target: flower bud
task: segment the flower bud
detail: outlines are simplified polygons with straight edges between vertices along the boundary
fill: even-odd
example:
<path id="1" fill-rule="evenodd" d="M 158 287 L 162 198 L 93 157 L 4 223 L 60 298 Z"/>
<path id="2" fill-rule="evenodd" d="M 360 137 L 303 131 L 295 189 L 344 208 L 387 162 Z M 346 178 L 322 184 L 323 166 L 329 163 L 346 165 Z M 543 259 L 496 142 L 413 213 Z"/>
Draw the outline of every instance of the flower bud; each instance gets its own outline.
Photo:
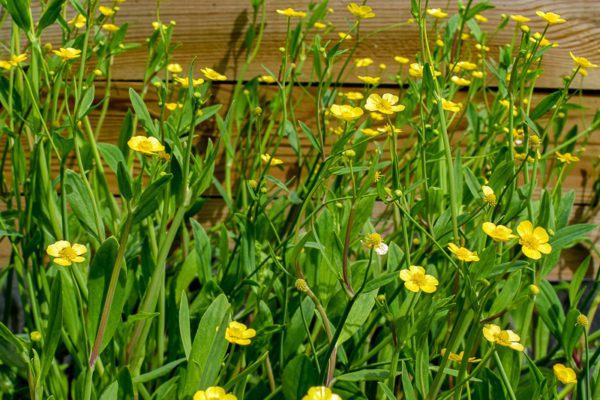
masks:
<path id="1" fill-rule="evenodd" d="M 32 331 L 30 334 L 30 338 L 33 342 L 37 342 L 41 341 L 42 337 L 42 334 L 38 331 Z"/>
<path id="2" fill-rule="evenodd" d="M 297 279 L 295 283 L 295 285 L 296 289 L 300 291 L 300 292 L 307 293 L 309 289 L 309 287 L 305 279 Z"/>
<path id="3" fill-rule="evenodd" d="M 576 321 L 577 325 L 586 328 L 589 326 L 589 321 L 587 317 L 585 315 L 581 314 L 577 317 Z"/>
<path id="4" fill-rule="evenodd" d="M 538 286 L 534 284 L 530 284 L 532 285 L 529 285 L 530 294 L 535 295 L 539 294 L 540 290 Z"/>
<path id="5" fill-rule="evenodd" d="M 344 150 L 343 155 L 350 158 L 352 157 L 355 157 L 356 155 L 355 151 L 351 149 L 345 151 Z"/>

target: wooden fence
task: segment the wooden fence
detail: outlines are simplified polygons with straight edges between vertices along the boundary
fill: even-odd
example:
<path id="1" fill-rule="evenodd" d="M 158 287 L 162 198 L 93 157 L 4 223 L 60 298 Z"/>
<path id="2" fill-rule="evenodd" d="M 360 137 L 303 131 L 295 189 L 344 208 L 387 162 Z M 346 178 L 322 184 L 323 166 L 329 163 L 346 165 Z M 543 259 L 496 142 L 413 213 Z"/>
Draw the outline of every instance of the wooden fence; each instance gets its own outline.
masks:
<path id="1" fill-rule="evenodd" d="M 231 79 L 215 86 L 216 101 L 226 102 L 231 94 L 243 55 L 240 50 L 252 11 L 249 0 L 217 0 L 213 1 L 161 0 L 160 19 L 165 23 L 175 21 L 174 41 L 180 44 L 174 53 L 173 60 L 187 67 L 195 57 L 198 66 L 209 66 L 227 75 Z M 552 26 L 548 34 L 548 40 L 560 44 L 546 55 L 543 67 L 545 71 L 536 85 L 541 89 L 534 97 L 534 103 L 555 89 L 562 87 L 562 77 L 570 72 L 573 66 L 569 51 L 600 64 L 600 8 L 595 0 L 493 0 L 495 8 L 484 12 L 489 21 L 483 24 L 485 29 L 492 32 L 504 14 L 521 14 L 533 18 L 529 24 L 533 32 L 543 30 L 544 22 L 535 16 L 536 9 L 560 13 L 570 23 Z M 129 87 L 140 88 L 146 61 L 145 39 L 153 32 L 152 22 L 156 20 L 155 8 L 156 0 L 128 0 L 120 5 L 116 23 L 129 23 L 126 43 L 140 43 L 141 47 L 117 58 L 114 67 L 110 110 L 100 135 L 100 142 L 116 143 L 123 116 L 130 106 L 128 92 Z M 371 67 L 375 71 L 381 62 L 396 70 L 394 56 L 400 55 L 413 60 L 419 46 L 417 26 L 406 21 L 410 18 L 410 1 L 370 0 L 369 4 L 378 17 L 363 21 L 360 34 L 364 42 L 356 53 L 357 57 L 370 57 L 376 62 Z M 265 67 L 276 70 L 280 63 L 281 55 L 278 49 L 284 44 L 286 31 L 286 18 L 276 14 L 275 9 L 291 7 L 305 10 L 309 1 L 267 0 L 267 21 L 262 46 L 246 77 L 265 74 Z M 585 213 L 593 197 L 592 186 L 594 178 L 593 162 L 598 162 L 600 151 L 600 135 L 593 134 L 586 146 L 586 150 L 567 178 L 565 186 L 576 190 L 576 213 Z M 576 100 L 584 109 L 570 114 L 567 126 L 587 127 L 596 110 L 600 109 L 600 70 L 590 70 L 590 75 L 575 84 L 584 91 Z M 351 22 L 345 8 L 348 1 L 330 0 L 330 6 L 333 10 L 326 19 L 336 27 L 331 36 L 348 29 Z M 569 267 L 576 267 L 587 253 L 578 248 L 566 253 L 560 268 L 554 272 L 554 278 L 569 277 Z M 224 213 L 224 203 L 217 198 L 211 198 L 198 217 L 207 222 L 218 220 Z M 510 42 L 513 33 L 514 21 L 511 26 L 491 37 L 489 45 L 492 55 L 497 54 L 498 47 Z M 298 118 L 309 125 L 314 122 L 314 107 L 308 106 L 295 111 Z M 430 4 L 456 13 L 456 1 L 431 1 Z M 291 164 L 295 154 L 290 147 L 283 146 L 278 152 L 278 156 Z M 350 72 L 345 81 L 348 86 L 359 84 L 355 73 Z M 58 42 L 58 33 L 50 31 L 44 38 L 44 42 Z M 0 260 L 6 260 L 9 249 L 4 240 L 0 249 Z M 4 29 L 0 34 L 0 41 L 5 43 L 9 33 Z M 157 110 L 156 99 L 149 95 L 148 101 L 152 110 L 152 102 Z M 116 188 L 116 177 L 108 175 L 110 184 Z M 384 72 L 383 83 L 392 83 Z M 0 49 L 0 58 L 6 58 L 5 50 Z M 203 133 L 209 136 L 216 133 L 210 129 Z M 303 142 L 301 146 L 310 147 L 309 142 Z M 217 171 L 219 175 L 223 173 L 221 165 Z M 592 220 L 600 222 L 597 214 Z M 100 87 L 96 96 L 102 96 Z"/>

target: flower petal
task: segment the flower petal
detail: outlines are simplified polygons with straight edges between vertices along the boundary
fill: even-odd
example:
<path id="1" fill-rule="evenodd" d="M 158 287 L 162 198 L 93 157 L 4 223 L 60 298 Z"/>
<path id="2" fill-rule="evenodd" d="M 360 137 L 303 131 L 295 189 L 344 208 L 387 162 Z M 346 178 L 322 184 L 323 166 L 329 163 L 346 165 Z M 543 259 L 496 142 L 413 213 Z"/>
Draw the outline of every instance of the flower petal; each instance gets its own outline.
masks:
<path id="1" fill-rule="evenodd" d="M 541 258 L 541 252 L 536 249 L 526 246 L 522 246 L 522 251 L 527 257 L 532 259 L 537 260 Z"/>
<path id="2" fill-rule="evenodd" d="M 533 234 L 540 242 L 544 243 L 548 242 L 549 238 L 549 237 L 546 231 L 543 227 L 536 227 L 533 232 Z"/>
<path id="3" fill-rule="evenodd" d="M 82 255 L 87 253 L 87 247 L 83 245 L 79 244 L 74 244 L 71 246 L 77 255 Z"/>
<path id="4" fill-rule="evenodd" d="M 520 223 L 517 228 L 517 231 L 521 237 L 525 235 L 530 234 L 533 232 L 533 225 L 530 221 L 526 220 Z"/>
<path id="5" fill-rule="evenodd" d="M 409 281 L 411 280 L 407 281 L 404 284 L 406 288 L 407 289 L 412 292 L 416 292 L 415 293 L 420 291 L 420 287 L 413 281 Z"/>
<path id="6" fill-rule="evenodd" d="M 65 258 L 60 257 L 58 258 L 54 258 L 53 261 L 55 263 L 62 266 L 68 266 L 72 265 L 72 262 L 69 260 Z"/>

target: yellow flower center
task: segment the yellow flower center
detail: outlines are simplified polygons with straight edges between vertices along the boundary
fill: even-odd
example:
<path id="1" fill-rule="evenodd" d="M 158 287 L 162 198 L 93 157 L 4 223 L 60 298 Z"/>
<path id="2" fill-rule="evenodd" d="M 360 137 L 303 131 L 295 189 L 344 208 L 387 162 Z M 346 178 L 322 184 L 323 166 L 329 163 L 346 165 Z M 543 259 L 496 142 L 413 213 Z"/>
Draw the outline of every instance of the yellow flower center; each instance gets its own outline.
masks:
<path id="1" fill-rule="evenodd" d="M 520 240 L 519 242 L 522 246 L 534 249 L 537 249 L 540 245 L 541 244 L 539 240 L 532 234 L 525 234 L 527 235 L 522 235 Z"/>
<path id="2" fill-rule="evenodd" d="M 367 234 L 365 238 L 365 246 L 369 248 L 375 248 L 379 246 L 383 242 L 383 238 L 377 233 L 373 233 L 371 234 Z"/>
<path id="3" fill-rule="evenodd" d="M 61 250 L 60 251 L 59 253 L 61 257 L 66 259 L 72 261 L 77 257 L 77 253 L 75 251 L 72 247 L 68 246 Z"/>

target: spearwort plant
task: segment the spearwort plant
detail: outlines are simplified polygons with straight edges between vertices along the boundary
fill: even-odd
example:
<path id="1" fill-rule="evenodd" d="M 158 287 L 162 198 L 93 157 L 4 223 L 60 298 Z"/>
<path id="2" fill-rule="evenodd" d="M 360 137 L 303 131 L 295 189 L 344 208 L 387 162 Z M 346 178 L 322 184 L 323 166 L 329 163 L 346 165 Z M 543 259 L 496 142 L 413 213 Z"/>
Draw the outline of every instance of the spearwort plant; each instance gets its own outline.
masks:
<path id="1" fill-rule="evenodd" d="M 402 22 L 418 32 L 420 52 L 395 56 L 396 66 L 374 65 L 375 60 L 354 55 L 367 36 L 360 26 L 379 12 L 365 4 L 348 3 L 346 29 L 327 22 L 331 11 L 327 0 L 310 2 L 302 11 L 288 8 L 271 13 L 263 0 L 254 0 L 243 44 L 241 65 L 228 100 L 215 96 L 215 87 L 231 78 L 203 64 L 201 54 L 194 60 L 175 60 L 172 36 L 177 24 L 161 22 L 158 3 L 151 36 L 146 40 L 147 60 L 141 83 L 129 88 L 130 106 L 115 144 L 99 140 L 111 108 L 113 60 L 137 45 L 126 42 L 128 24 L 118 16 L 125 0 L 48 0 L 32 6 L 28 0 L 0 0 L 4 38 L 0 68 L 0 124 L 2 143 L 2 189 L 1 236 L 11 251 L 0 272 L 4 310 L 0 327 L 0 379 L 5 398 L 104 399 L 473 399 L 597 399 L 600 394 L 599 333 L 589 330 L 600 300 L 597 276 L 586 291 L 582 282 L 598 250 L 587 235 L 597 227 L 586 222 L 594 213 L 573 218 L 574 194 L 562 185 L 600 123 L 599 114 L 583 126 L 565 127 L 567 115 L 579 113 L 575 83 L 598 66 L 579 54 L 569 53 L 575 66 L 560 89 L 536 98 L 535 85 L 542 72 L 542 60 L 558 50 L 546 35 L 567 20 L 547 10 L 531 15 L 502 15 L 499 21 L 488 21 L 489 1 L 460 3 L 456 15 L 418 0 L 397 7 L 409 7 L 413 18 Z M 248 74 L 262 43 L 266 21 L 278 18 L 287 25 L 279 69 L 265 68 L 261 77 Z M 564 249 L 579 243 L 590 253 L 569 281 L 552 286 L 547 279 Z M 210 224 L 196 217 L 214 196 L 222 199 L 223 217 Z M 492 50 L 489 39 L 504 29 L 513 29 L 512 41 Z M 542 32 L 533 32 L 527 24 L 534 17 L 546 24 Z M 355 76 L 365 86 L 349 90 L 342 84 Z M 312 123 L 300 116 L 309 107 Z M 212 139 L 202 139 L 208 129 L 216 132 Z"/>

